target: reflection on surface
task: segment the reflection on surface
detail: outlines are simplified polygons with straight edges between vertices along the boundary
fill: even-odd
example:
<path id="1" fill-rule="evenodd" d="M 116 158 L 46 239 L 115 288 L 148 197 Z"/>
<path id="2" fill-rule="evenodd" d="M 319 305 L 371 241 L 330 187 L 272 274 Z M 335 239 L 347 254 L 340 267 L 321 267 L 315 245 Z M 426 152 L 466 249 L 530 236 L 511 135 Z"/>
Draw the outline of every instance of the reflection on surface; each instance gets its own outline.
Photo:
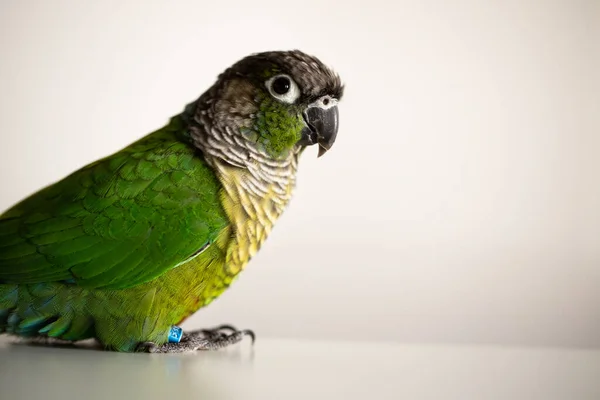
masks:
<path id="1" fill-rule="evenodd" d="M 502 399 L 600 399 L 600 351 L 594 350 L 523 348 L 493 346 L 411 345 L 371 342 L 330 342 L 263 339 L 257 341 L 253 352 L 247 341 L 227 350 L 202 352 L 191 354 L 125 354 L 86 349 L 52 348 L 19 344 L 12 345 L 0 336 L 0 399 L 86 400 L 107 399 L 197 399 L 204 400 L 303 399 L 395 399 L 432 398 L 445 400 L 493 398 Z"/>
<path id="2" fill-rule="evenodd" d="M 86 394 L 85 398 L 105 398 L 112 393 L 118 398 L 168 398 L 174 396 L 200 396 L 212 399 L 229 398 L 231 394 L 232 379 L 239 380 L 241 376 L 247 376 L 247 370 L 252 367 L 254 350 L 247 346 L 238 346 L 229 350 L 214 352 L 201 352 L 195 354 L 126 354 L 103 351 L 92 346 L 45 346 L 34 343 L 16 342 L 12 341 L 0 348 L 0 395 L 9 384 L 14 398 L 48 398 L 47 393 L 70 395 Z M 103 395 L 96 397 L 95 392 Z"/>

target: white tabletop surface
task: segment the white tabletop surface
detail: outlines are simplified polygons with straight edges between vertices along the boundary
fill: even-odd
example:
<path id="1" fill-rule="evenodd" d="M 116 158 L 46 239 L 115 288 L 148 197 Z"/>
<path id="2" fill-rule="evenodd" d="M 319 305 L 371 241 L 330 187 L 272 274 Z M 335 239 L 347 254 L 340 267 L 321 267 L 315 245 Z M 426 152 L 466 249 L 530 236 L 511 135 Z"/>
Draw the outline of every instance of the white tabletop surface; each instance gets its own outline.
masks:
<path id="1" fill-rule="evenodd" d="M 161 399 L 191 398 L 212 400 L 231 399 L 526 399 L 600 399 L 600 350 L 592 349 L 523 348 L 487 346 L 454 346 L 408 345 L 361 342 L 328 342 L 258 339 L 253 349 L 248 341 L 227 350 L 184 355 L 122 354 L 86 349 L 54 348 L 26 345 L 5 337 L 0 337 L 0 399 L 62 399 Z"/>

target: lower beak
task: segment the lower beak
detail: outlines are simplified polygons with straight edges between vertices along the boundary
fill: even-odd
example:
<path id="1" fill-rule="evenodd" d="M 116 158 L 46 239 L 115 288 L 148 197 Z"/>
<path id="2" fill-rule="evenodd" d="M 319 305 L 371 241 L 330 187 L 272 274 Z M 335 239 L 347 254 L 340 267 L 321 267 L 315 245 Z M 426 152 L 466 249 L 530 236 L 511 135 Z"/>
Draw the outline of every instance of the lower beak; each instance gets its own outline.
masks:
<path id="1" fill-rule="evenodd" d="M 319 144 L 319 150 L 318 157 L 320 157 L 328 151 L 333 145 L 336 139 L 339 123 L 339 117 L 338 106 L 333 106 L 325 109 L 317 106 L 309 107 L 303 114 L 306 125 L 302 131 L 302 137 L 298 143 L 305 146 Z"/>

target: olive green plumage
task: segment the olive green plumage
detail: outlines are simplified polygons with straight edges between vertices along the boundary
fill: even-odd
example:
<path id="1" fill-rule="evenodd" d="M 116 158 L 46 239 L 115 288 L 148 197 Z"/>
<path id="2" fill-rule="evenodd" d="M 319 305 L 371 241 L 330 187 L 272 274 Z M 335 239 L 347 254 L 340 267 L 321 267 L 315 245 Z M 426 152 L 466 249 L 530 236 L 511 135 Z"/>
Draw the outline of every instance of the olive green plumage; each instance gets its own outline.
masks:
<path id="1" fill-rule="evenodd" d="M 251 131 L 258 133 L 257 141 L 272 157 L 278 157 L 285 156 L 287 150 L 291 148 L 301 137 L 301 131 L 304 126 L 301 116 L 302 111 L 298 108 L 290 108 L 263 94 L 258 100 L 260 112 L 258 114 Z M 290 118 L 290 114 L 297 116 Z"/>
<path id="2" fill-rule="evenodd" d="M 0 217 L 0 281 L 10 284 L 0 284 L 0 308 L 4 313 L 9 332 L 35 336 L 37 332 L 65 340 L 82 340 L 100 334 L 103 341 L 118 350 L 131 351 L 138 342 L 152 339 L 161 342 L 160 338 L 189 311 L 185 300 L 169 304 L 169 297 L 176 299 L 176 292 L 189 285 L 189 280 L 203 282 L 202 298 L 186 293 L 196 303 L 203 303 L 217 296 L 226 283 L 221 271 L 224 256 L 214 248 L 194 256 L 199 251 L 213 243 L 229 224 L 219 198 L 220 185 L 214 173 L 181 132 L 182 123 L 175 117 L 171 124 L 113 155 L 88 166 L 19 203 Z M 207 265 L 201 274 L 185 274 L 185 267 L 173 274 L 167 273 L 191 258 L 194 264 Z M 156 326 L 153 320 L 157 314 L 145 314 L 152 310 L 165 313 L 173 312 L 175 316 L 162 326 Z M 169 309 L 159 310 L 162 305 L 168 305 Z M 153 285 L 139 285 L 154 280 Z M 171 289 L 158 286 L 167 283 Z M 168 282 L 155 281 L 159 277 Z"/>
<path id="3" fill-rule="evenodd" d="M 22 283 L 37 283 L 47 281 L 72 281 L 79 286 L 87 288 L 124 289 L 155 278 L 191 256 L 202 247 L 213 241 L 229 221 L 220 206 L 219 183 L 214 174 L 181 133 L 180 126 L 176 119 L 170 126 L 154 133 L 113 155 L 88 166 L 30 197 L 3 214 L 0 221 L 0 279 Z M 158 258 L 164 261 L 159 264 L 155 263 Z"/>
<path id="4" fill-rule="evenodd" d="M 214 85 L 180 115 L 173 117 L 167 125 L 114 154 L 91 164 L 30 196 L 0 215 L 0 331 L 26 337 L 49 337 L 72 341 L 96 337 L 106 348 L 122 351 L 134 351 L 142 342 L 166 343 L 171 328 L 220 295 L 231 283 L 261 245 L 290 198 L 294 184 L 297 159 L 305 146 L 316 143 L 325 148 L 332 147 L 338 125 L 325 136 L 306 122 L 305 109 L 323 96 L 337 100 L 343 94 L 339 78 L 317 60 L 300 52 L 269 52 L 247 57 L 222 74 Z M 264 86 L 264 79 L 271 77 L 274 70 L 285 72 L 288 82 L 300 88 L 292 101 Z"/>

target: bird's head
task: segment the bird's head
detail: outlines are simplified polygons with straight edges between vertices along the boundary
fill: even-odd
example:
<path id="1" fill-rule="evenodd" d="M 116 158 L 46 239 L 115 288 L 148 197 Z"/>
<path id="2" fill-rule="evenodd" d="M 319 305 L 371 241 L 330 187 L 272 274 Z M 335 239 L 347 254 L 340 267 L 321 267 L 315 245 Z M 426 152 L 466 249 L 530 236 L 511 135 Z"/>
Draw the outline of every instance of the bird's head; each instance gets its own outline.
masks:
<path id="1" fill-rule="evenodd" d="M 201 98 L 198 108 L 205 117 L 210 119 L 211 127 L 220 131 L 222 135 L 231 135 L 233 141 L 243 141 L 274 158 L 282 158 L 297 150 L 315 144 L 319 145 L 319 157 L 329 150 L 335 142 L 338 130 L 338 103 L 342 97 L 344 89 L 340 77 L 316 58 L 299 51 L 276 51 L 253 54 L 240 60 L 221 74 L 212 89 Z"/>

